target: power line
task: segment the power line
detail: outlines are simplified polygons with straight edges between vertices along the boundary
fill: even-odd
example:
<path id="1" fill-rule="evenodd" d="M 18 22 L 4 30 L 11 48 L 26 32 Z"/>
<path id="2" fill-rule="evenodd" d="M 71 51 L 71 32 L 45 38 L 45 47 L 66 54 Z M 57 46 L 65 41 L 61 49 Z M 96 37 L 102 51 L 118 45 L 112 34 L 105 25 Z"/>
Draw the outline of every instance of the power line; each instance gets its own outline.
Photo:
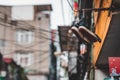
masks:
<path id="1" fill-rule="evenodd" d="M 69 5 L 72 10 L 72 11 L 77 12 L 80 10 L 74 10 L 72 6 L 69 1 L 70 0 L 67 0 L 67 1 Z"/>
<path id="2" fill-rule="evenodd" d="M 58 36 L 58 34 L 51 31 L 40 28 L 40 31 L 48 32 L 53 34 L 57 34 Z M 33 28 L 36 27 L 26 22 L 22 22 L 26 24 L 27 24 Z M 32 31 L 34 30 L 28 27 L 26 28 L 21 27 L 26 30 L 33 30 Z M 62 35 L 63 37 L 67 37 L 68 36 Z M 53 40 L 50 38 L 49 37 L 48 40 Z M 47 39 L 48 38 L 43 37 L 43 38 Z M 11 24 L 7 22 L 7 23 L 11 25 Z M 7 16 L 11 17 L 8 15 L 7 15 Z M 57 42 L 59 41 L 54 41 Z M 1 11 L 1 13 L 2 13 L 2 12 Z M 28 28 L 29 28 L 30 29 L 28 29 Z"/>
<path id="3" fill-rule="evenodd" d="M 35 51 L 37 50 L 31 49 L 29 49 L 30 47 L 26 47 L 23 49 L 14 50 L 10 52 L 9 53 L 11 54 L 7 54 L 5 55 L 10 55 L 15 52 L 18 51 L 23 51 L 32 50 L 33 51 L 34 50 Z M 37 51 L 46 52 L 49 50 L 42 51 L 44 50 L 38 50 Z M 37 46 L 35 45 L 33 46 L 32 47 Z M 32 51 L 27 51 L 30 52 Z"/>
<path id="4" fill-rule="evenodd" d="M 70 0 L 67 0 L 68 3 L 72 10 L 72 11 L 76 12 L 83 11 L 103 11 L 108 10 L 112 10 L 115 9 L 111 7 L 101 8 L 88 8 L 75 10 L 73 8 L 69 1 Z"/>
<path id="5" fill-rule="evenodd" d="M 4 21 L 4 24 L 1 24 L 1 25 L 9 27 L 12 27 L 5 24 L 7 23 L 7 24 L 11 25 L 10 23 L 6 21 L 6 23 Z M 51 38 L 47 38 L 47 37 L 41 35 L 41 37 L 44 37 L 42 38 L 49 40 L 53 40 Z M 46 30 L 45 30 L 41 28 L 40 29 L 41 31 L 50 32 L 48 33 L 53 33 L 53 32 Z M 29 48 L 34 46 L 30 46 L 25 48 L 24 49 L 25 51 L 28 47 Z M 36 27 L 34 26 L 33 26 L 29 24 L 29 26 Z M 2 19 L 3 21 L 5 20 L 3 19 Z M 12 53 L 11 51 L 10 53 Z M 28 24 L 28 23 L 27 22 L 27 24 Z M 12 26 L 13 26 L 14 25 L 12 25 Z M 16 26 L 15 25 L 15 27 L 16 27 Z M 27 28 L 28 28 L 28 27 L 27 26 Z M 24 27 L 24 29 L 25 29 L 25 28 Z M 29 27 L 29 29 L 30 29 L 30 28 Z M 32 29 L 32 31 L 33 31 L 33 30 Z M 13 50 L 13 52 L 14 52 L 14 51 Z M 22 49 L 22 50 L 23 50 L 23 49 Z"/>
<path id="6" fill-rule="evenodd" d="M 53 40 L 50 38 L 46 38 L 48 37 L 43 36 L 40 34 L 41 37 L 47 40 Z M 0 25 L 5 26 L 7 26 L 5 24 L 1 24 L 0 22 Z M 15 42 L 16 41 L 12 41 L 11 39 L 11 42 Z M 45 42 L 43 39 L 42 43 Z M 34 36 L 37 37 L 39 36 Z M 6 40 L 9 41 L 10 41 L 10 40 Z M 59 41 L 54 41 L 57 42 Z M 17 45 L 18 45 L 18 44 L 17 43 Z M 20 45 L 19 44 L 19 46 L 20 46 Z"/>
<path id="7" fill-rule="evenodd" d="M 54 34 L 59 35 L 57 33 L 47 30 L 40 28 L 39 27 L 40 31 L 42 31 Z M 36 27 L 32 25 L 25 21 L 23 23 L 27 24 L 31 27 L 34 28 Z M 68 36 L 62 35 L 63 37 L 67 37 Z M 17 17 L 19 18 L 18 15 Z M 5 9 L 6 9 L 6 8 L 5 7 Z M 8 11 L 8 10 L 7 9 L 7 11 Z M 8 16 L 9 16 L 9 15 L 8 14 Z M 56 40 L 56 42 L 57 42 L 57 41 Z"/>
<path id="8" fill-rule="evenodd" d="M 13 25 L 11 26 L 12 25 L 8 22 L 10 21 L 6 21 L 6 22 L 0 24 L 3 26 L 7 27 L 12 27 Z M 41 32 L 38 33 L 41 33 L 39 39 L 41 37 L 47 40 L 52 40 L 52 39 L 44 36 L 47 35 Z M 30 28 L 34 27 L 36 26 L 34 26 L 29 24 L 30 27 L 25 27 L 22 29 L 34 31 L 34 30 Z M 39 55 L 41 56 L 46 55 L 44 54 L 49 51 L 38 50 L 34 50 L 37 51 L 43 52 L 43 53 Z M 49 56 L 47 56 L 47 57 L 39 61 L 39 63 L 41 63 L 45 61 L 47 59 L 48 59 Z M 31 46 L 30 46 L 23 49 L 20 49 L 24 51 L 24 50 L 28 50 L 30 47 L 37 46 L 35 45 Z M 54 33 L 49 31 L 48 31 L 41 28 L 40 30 L 45 32 Z M 14 51 L 8 53 L 12 53 L 16 51 L 15 49 Z M 28 24 L 27 22 L 26 24 L 22 24 L 24 25 Z M 8 23 L 9 25 L 7 25 Z M 18 26 L 16 26 L 14 25 L 16 27 Z M 4 20 L 4 19 L 3 18 L 3 20 Z M 6 23 L 7 23 L 7 24 L 6 25 Z M 38 37 L 38 36 L 37 35 L 37 37 Z M 56 40 L 56 42 L 57 42 L 57 41 Z M 49 53 L 47 53 L 47 54 L 48 54 Z"/>
<path id="9" fill-rule="evenodd" d="M 44 34 L 43 32 L 42 34 L 39 34 L 42 36 L 35 36 L 39 38 L 41 37 L 48 40 L 53 40 L 50 38 L 48 38 L 44 36 L 41 35 Z M 10 25 L 11 25 L 11 24 L 7 22 L 3 24 L 0 23 L 0 25 L 8 27 L 12 27 L 11 26 L 5 25 L 6 23 Z M 49 31 L 45 30 L 43 31 L 47 31 L 47 32 Z M 54 42 L 58 42 L 60 41 L 56 41 Z M 22 29 L 25 29 L 26 30 L 25 28 Z M 28 28 L 27 31 L 28 30 L 29 30 Z M 13 25 L 12 24 L 12 26 L 13 26 Z M 43 30 L 43 29 L 42 28 L 42 30 Z M 39 33 L 40 33 L 40 32 L 39 31 Z M 51 33 L 52 33 L 52 32 L 51 31 Z M 45 35 L 46 35 L 47 34 L 45 34 Z"/>
<path id="10" fill-rule="evenodd" d="M 38 36 L 36 37 L 40 38 L 41 37 L 47 40 L 52 40 L 52 39 L 41 35 L 40 37 Z M 54 32 L 50 31 L 40 28 L 40 31 L 42 31 L 52 33 Z M 22 26 L 22 29 L 28 30 L 30 29 L 23 28 Z M 58 42 L 59 44 L 59 41 L 54 40 L 54 42 Z M 63 37 L 67 37 L 68 36 L 62 35 Z M 10 23 L 6 22 L 7 24 L 11 25 Z M 6 26 L 7 27 L 12 27 L 7 25 Z M 6 25 L 1 24 L 1 25 L 5 26 Z M 31 26 L 30 23 L 29 25 Z M 40 33 L 42 32 L 39 32 L 39 34 Z M 43 32 L 42 34 L 44 34 Z M 55 32 L 54 34 L 56 34 Z M 4 22 L 4 19 L 3 20 Z M 27 22 L 27 24 L 28 24 L 28 23 Z M 16 27 L 17 27 L 18 26 L 16 26 Z M 35 27 L 35 26 L 34 25 L 34 27 Z M 33 32 L 33 29 L 32 30 Z M 12 26 L 13 26 L 13 25 L 12 25 Z M 14 25 L 14 26 L 15 26 L 15 25 Z"/>
<path id="11" fill-rule="evenodd" d="M 26 28 L 29 28 L 28 30 L 30 30 L 33 31 L 33 28 L 35 28 L 35 26 L 31 25 L 24 21 L 24 22 L 22 21 L 22 23 L 26 23 L 22 25 L 25 25 L 28 24 L 30 27 L 26 27 Z M 3 15 L 7 15 L 8 17 L 12 17 L 11 16 L 0 11 L 0 13 L 2 13 Z M 51 33 L 50 31 L 41 28 L 40 30 L 45 31 L 45 32 L 50 32 Z M 5 21 L 6 20 L 1 18 L 2 21 Z M 11 25 L 10 23 L 8 23 L 7 20 L 6 23 L 10 24 Z M 11 22 L 9 21 L 9 22 Z M 20 23 L 19 23 L 20 24 Z M 13 25 L 12 25 L 13 26 Z M 15 25 L 14 26 L 15 26 Z M 17 26 L 18 27 L 18 26 Z M 31 28 L 30 28 L 31 27 Z"/>
<path id="12" fill-rule="evenodd" d="M 45 62 L 43 61 L 49 60 L 49 58 L 48 60 L 49 56 L 47 56 L 41 60 L 39 60 L 35 62 L 32 62 L 34 63 L 28 66 L 27 67 L 34 65 L 40 63 L 38 64 Z M 32 67 L 33 68 L 35 66 Z M 43 68 L 44 68 L 44 67 L 43 66 Z M 31 68 L 31 67 L 30 67 L 30 68 Z"/>
<path id="13" fill-rule="evenodd" d="M 29 27 L 34 28 L 36 27 L 32 25 L 25 21 L 20 21 L 25 24 L 23 25 L 26 25 L 26 23 Z M 40 30 L 51 33 L 54 33 L 52 32 L 51 31 L 40 28 Z M 4 14 L 10 17 L 12 17 L 10 15 L 3 13 Z M 5 8 L 4 7 L 2 8 L 6 9 L 7 13 L 9 10 Z M 21 18 L 19 16 L 15 15 L 16 17 Z M 2 13 L 1 11 L 0 13 Z M 55 32 L 54 34 L 56 34 Z M 33 30 L 33 29 L 32 28 L 32 30 Z"/>

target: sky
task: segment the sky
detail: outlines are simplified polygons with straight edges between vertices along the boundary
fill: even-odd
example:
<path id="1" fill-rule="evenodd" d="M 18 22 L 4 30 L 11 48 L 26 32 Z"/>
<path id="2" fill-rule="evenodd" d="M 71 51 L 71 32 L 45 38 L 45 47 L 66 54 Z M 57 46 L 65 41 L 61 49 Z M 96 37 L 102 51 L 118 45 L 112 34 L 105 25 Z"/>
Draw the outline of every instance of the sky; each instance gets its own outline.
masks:
<path id="1" fill-rule="evenodd" d="M 51 13 L 51 28 L 53 29 L 57 29 L 58 24 L 59 25 L 63 25 L 64 23 L 63 24 L 63 19 L 61 5 L 61 0 L 0 0 L 0 5 L 13 6 L 27 5 L 37 5 L 48 4 L 52 4 L 53 11 Z"/>
<path id="2" fill-rule="evenodd" d="M 0 0 L 0 5 L 12 5 L 10 6 L 17 5 L 30 5 L 33 4 L 31 5 L 36 4 L 48 4 L 52 3 L 52 0 Z M 54 1 L 55 0 L 53 0 L 53 1 Z"/>

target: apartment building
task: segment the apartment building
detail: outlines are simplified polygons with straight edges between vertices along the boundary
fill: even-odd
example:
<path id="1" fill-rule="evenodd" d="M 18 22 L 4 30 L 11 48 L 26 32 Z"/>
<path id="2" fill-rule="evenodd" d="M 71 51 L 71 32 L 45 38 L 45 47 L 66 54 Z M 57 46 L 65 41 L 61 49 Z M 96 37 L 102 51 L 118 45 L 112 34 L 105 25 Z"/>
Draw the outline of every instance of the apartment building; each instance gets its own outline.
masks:
<path id="1" fill-rule="evenodd" d="M 0 9 L 0 50 L 3 55 L 4 58 L 13 58 L 14 61 L 19 65 L 23 67 L 28 75 L 28 79 L 33 80 L 33 79 L 37 80 L 41 79 L 44 80 L 48 78 L 46 77 L 49 72 L 49 53 L 50 37 L 50 11 L 52 10 L 51 5 L 41 5 L 37 6 L 37 5 L 35 6 L 15 6 L 11 7 L 1 6 Z"/>

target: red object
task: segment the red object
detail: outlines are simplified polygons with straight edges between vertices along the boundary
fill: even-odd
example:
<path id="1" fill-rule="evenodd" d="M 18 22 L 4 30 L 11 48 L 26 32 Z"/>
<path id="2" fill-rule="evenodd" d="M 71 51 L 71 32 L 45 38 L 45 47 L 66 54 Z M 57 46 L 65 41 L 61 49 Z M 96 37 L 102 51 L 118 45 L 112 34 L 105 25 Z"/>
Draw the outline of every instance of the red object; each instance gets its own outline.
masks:
<path id="1" fill-rule="evenodd" d="M 80 54 L 85 54 L 87 51 L 87 47 L 83 42 L 80 46 Z"/>
<path id="2" fill-rule="evenodd" d="M 115 69 L 117 74 L 120 74 L 120 57 L 109 57 L 108 61 L 109 59 L 109 69 L 111 75 L 113 69 Z"/>
<path id="3" fill-rule="evenodd" d="M 12 62 L 12 58 L 3 58 L 3 60 L 7 63 L 11 63 Z"/>
<path id="4" fill-rule="evenodd" d="M 78 10 L 78 4 L 75 0 L 74 5 L 74 9 L 77 10 Z"/>
<path id="5" fill-rule="evenodd" d="M 51 33 L 51 37 L 53 42 L 55 39 L 55 34 L 56 30 L 52 30 Z"/>

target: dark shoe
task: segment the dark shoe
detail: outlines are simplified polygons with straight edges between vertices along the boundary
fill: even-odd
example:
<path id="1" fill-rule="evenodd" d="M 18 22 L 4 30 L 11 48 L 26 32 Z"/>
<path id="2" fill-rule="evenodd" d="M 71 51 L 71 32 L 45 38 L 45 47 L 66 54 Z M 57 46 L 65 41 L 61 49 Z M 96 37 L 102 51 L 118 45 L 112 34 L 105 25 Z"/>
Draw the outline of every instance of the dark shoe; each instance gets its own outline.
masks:
<path id="1" fill-rule="evenodd" d="M 94 33 L 85 27 L 84 26 L 80 26 L 79 28 L 79 32 L 83 35 L 83 37 L 87 38 L 88 41 L 92 42 L 96 42 L 97 41 L 101 42 L 101 39 Z"/>
<path id="2" fill-rule="evenodd" d="M 83 35 L 80 31 L 79 33 L 79 29 L 77 27 L 73 26 L 71 29 L 72 31 L 76 36 L 79 40 L 79 41 L 84 42 L 90 43 L 89 42 L 89 40 L 85 37 Z"/>

